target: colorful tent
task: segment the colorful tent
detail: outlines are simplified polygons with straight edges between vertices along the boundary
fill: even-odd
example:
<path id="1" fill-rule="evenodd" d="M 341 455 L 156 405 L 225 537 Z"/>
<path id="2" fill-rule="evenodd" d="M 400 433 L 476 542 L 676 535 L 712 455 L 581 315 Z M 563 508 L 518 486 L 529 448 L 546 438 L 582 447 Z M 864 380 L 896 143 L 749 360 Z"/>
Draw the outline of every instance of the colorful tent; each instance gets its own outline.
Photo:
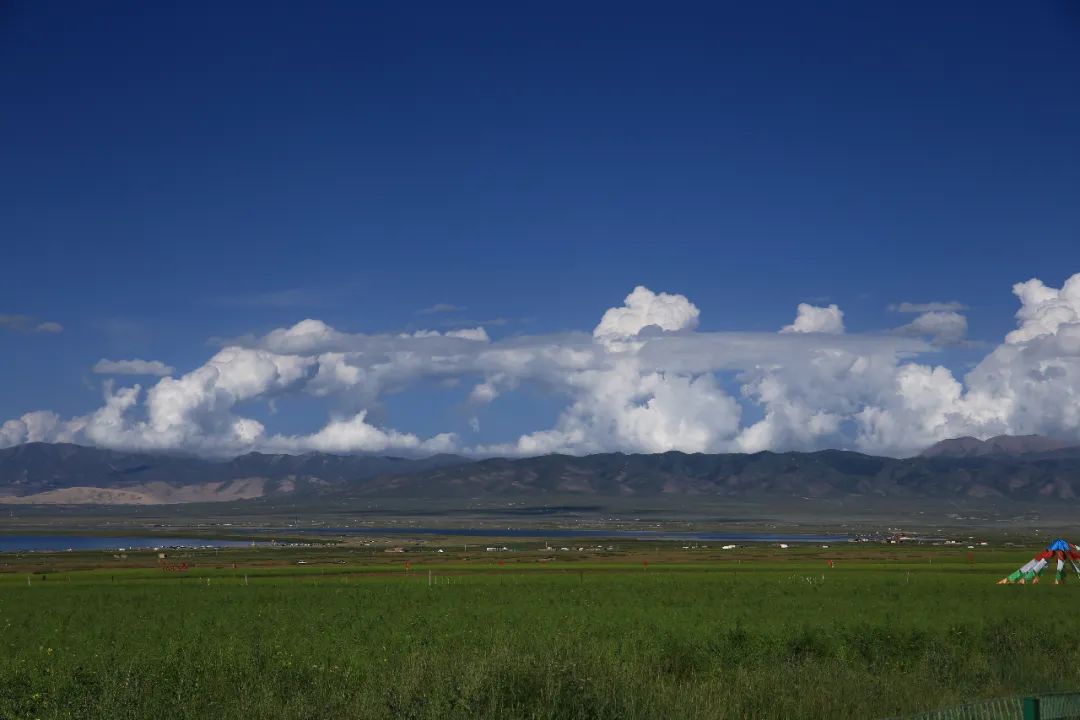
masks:
<path id="1" fill-rule="evenodd" d="M 1016 571 L 999 581 L 998 584 L 1037 584 L 1041 574 L 1052 560 L 1056 559 L 1056 571 L 1054 583 L 1059 584 L 1065 580 L 1065 563 L 1067 559 L 1076 573 L 1080 578 L 1080 567 L 1078 563 L 1080 559 L 1080 547 L 1062 539 L 1057 539 L 1044 550 Z"/>

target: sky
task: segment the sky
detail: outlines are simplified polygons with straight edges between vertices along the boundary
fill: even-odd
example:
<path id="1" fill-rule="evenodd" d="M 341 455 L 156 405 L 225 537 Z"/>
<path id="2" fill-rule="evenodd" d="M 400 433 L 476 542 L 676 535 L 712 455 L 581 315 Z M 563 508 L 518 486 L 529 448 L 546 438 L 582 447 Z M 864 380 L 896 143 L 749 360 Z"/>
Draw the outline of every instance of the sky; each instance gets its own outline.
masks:
<path id="1" fill-rule="evenodd" d="M 1080 440 L 1080 6 L 1067 0 L 1038 2 L 506 3 L 40 2 L 9 0 L 0 14 L 0 447 L 34 440 L 221 456 L 250 451 L 418 454 L 448 451 L 477 455 L 842 448 L 904 456 L 946 436 L 1033 432 Z"/>

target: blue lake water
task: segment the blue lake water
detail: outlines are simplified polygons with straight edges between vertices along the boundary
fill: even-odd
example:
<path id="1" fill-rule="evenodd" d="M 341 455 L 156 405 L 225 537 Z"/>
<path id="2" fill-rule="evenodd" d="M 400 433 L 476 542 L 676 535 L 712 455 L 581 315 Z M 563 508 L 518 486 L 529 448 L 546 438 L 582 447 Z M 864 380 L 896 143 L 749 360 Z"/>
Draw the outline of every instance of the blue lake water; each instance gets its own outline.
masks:
<path id="1" fill-rule="evenodd" d="M 482 528 L 439 528 L 421 527 L 409 528 L 395 527 L 391 528 L 345 527 L 341 528 L 291 529 L 290 532 L 306 532 L 323 534 L 360 535 L 428 535 L 506 538 L 579 538 L 657 540 L 721 542 L 837 543 L 851 540 L 851 536 L 835 534 L 803 534 L 732 532 L 697 532 L 633 530 L 555 529 L 534 529 L 520 528 L 504 529 Z"/>
<path id="2" fill-rule="evenodd" d="M 137 549 L 215 547 L 246 547 L 251 545 L 251 541 L 149 536 L 108 536 L 60 535 L 0 535 L 0 552 L 53 551 L 117 550 L 121 549 L 132 550 Z"/>
<path id="3" fill-rule="evenodd" d="M 840 543 L 852 539 L 848 535 L 732 532 L 687 532 L 636 530 L 553 529 L 435 528 L 430 527 L 402 528 L 348 527 L 344 528 L 288 529 L 289 534 L 400 536 L 432 535 L 436 536 L 498 538 L 573 539 L 614 539 L 746 543 L 762 542 L 775 543 Z M 168 537 L 160 536 L 8 535 L 0 534 L 0 552 L 49 552 L 107 550 L 127 550 L 165 548 L 248 547 L 253 544 L 251 540 L 236 540 Z M 267 541 L 258 541 L 256 545 L 268 545 Z"/>

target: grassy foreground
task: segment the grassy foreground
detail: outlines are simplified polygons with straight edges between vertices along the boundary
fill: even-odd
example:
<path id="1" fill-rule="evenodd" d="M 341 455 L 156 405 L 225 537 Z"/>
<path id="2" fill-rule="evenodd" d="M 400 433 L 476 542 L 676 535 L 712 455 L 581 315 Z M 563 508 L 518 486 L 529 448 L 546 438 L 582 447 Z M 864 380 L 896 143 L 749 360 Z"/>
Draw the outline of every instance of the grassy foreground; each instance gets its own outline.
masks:
<path id="1" fill-rule="evenodd" d="M 329 575 L 312 568 L 197 570 L 181 575 L 150 570 L 82 571 L 39 577 L 0 574 L 0 718 L 778 718 L 879 717 L 1004 694 L 1080 688 L 1080 586 L 998 587 L 993 582 L 1012 566 L 970 568 L 960 563 L 852 562 L 830 569 L 818 561 L 650 566 L 630 563 L 520 571 L 507 567 L 468 573 L 441 566 L 432 586 L 422 565 L 410 574 L 337 568 Z"/>

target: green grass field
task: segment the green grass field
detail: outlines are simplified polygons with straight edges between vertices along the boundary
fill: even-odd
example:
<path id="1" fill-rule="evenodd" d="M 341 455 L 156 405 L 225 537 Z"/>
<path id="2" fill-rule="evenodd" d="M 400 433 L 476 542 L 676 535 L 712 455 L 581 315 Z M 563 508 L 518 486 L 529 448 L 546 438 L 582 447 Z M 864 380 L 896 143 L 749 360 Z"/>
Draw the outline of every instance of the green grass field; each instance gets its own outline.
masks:
<path id="1" fill-rule="evenodd" d="M 993 583 L 1031 554 L 1025 550 L 987 554 L 971 567 L 954 550 L 930 563 L 925 555 L 872 559 L 842 556 L 832 570 L 817 556 L 762 551 L 735 560 L 651 561 L 647 570 L 636 557 L 597 562 L 507 563 L 414 560 L 407 576 L 400 561 L 341 565 L 198 565 L 185 574 L 134 568 L 0 574 L 0 718 L 793 718 L 882 717 L 1000 695 L 1080 689 L 1080 584 L 1003 587 Z"/>

